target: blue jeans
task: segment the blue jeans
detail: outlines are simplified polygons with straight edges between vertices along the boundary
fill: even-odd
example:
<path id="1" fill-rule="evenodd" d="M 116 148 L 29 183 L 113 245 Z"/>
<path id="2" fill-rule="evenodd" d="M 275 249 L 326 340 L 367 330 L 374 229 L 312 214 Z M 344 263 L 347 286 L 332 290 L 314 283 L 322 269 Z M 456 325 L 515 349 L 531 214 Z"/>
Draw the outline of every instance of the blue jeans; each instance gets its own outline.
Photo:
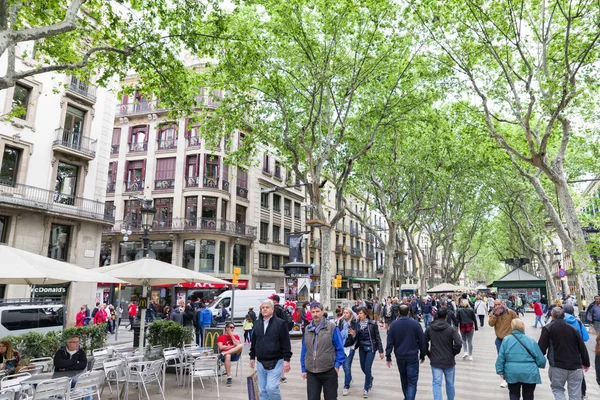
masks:
<path id="1" fill-rule="evenodd" d="M 258 377 L 259 396 L 261 400 L 282 400 L 279 385 L 280 380 L 283 368 L 283 359 L 280 359 L 272 370 L 265 370 L 260 361 L 256 361 L 256 369 Z"/>
<path id="2" fill-rule="evenodd" d="M 410 360 L 396 359 L 396 360 L 398 368 L 400 374 L 402 390 L 404 395 L 405 400 L 414 400 L 416 396 L 417 389 L 417 385 L 419 374 L 419 359 Z"/>
<path id="3" fill-rule="evenodd" d="M 498 355 L 499 353 L 500 347 L 502 343 L 502 339 L 496 338 L 495 341 L 496 348 L 497 350 Z"/>
<path id="4" fill-rule="evenodd" d="M 365 376 L 364 390 L 368 391 L 371 387 L 373 378 L 371 373 L 372 371 L 372 366 L 376 353 L 370 350 L 366 351 L 361 347 L 359 347 L 359 354 L 361 369 Z"/>
<path id="5" fill-rule="evenodd" d="M 432 366 L 432 377 L 433 399 L 436 400 L 442 400 L 442 375 L 445 376 L 447 400 L 454 400 L 455 396 L 454 379 L 455 381 L 455 367 L 447 368 L 437 368 Z"/>
<path id="6" fill-rule="evenodd" d="M 536 314 L 534 327 L 537 328 L 538 322 L 540 323 L 540 327 L 543 327 L 544 325 L 541 319 L 543 317 L 541 316 L 537 316 Z"/>
<path id="7" fill-rule="evenodd" d="M 425 328 L 428 328 L 431 322 L 432 316 L 430 313 L 425 313 L 427 314 L 423 314 L 424 324 L 425 324 Z"/>
<path id="8" fill-rule="evenodd" d="M 354 349 L 352 349 L 342 365 L 345 374 L 344 383 L 344 388 L 349 388 L 352 380 L 352 376 L 351 369 L 353 358 L 355 354 L 355 350 Z"/>

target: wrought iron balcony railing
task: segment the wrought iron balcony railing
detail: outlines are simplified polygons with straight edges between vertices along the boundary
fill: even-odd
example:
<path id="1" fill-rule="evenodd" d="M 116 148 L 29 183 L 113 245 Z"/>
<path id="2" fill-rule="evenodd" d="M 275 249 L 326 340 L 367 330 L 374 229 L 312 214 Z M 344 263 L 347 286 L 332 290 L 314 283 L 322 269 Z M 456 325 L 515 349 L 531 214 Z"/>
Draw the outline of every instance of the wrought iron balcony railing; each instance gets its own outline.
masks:
<path id="1" fill-rule="evenodd" d="M 96 86 L 85 83 L 75 77 L 71 76 L 67 86 L 67 90 L 78 95 L 83 97 L 91 101 L 96 101 Z"/>
<path id="2" fill-rule="evenodd" d="M 79 132 L 62 128 L 56 129 L 56 135 L 52 146 L 56 149 L 64 148 L 70 150 L 69 153 L 78 153 L 86 158 L 91 159 L 95 157 L 97 140 L 84 136 Z"/>
<path id="3" fill-rule="evenodd" d="M 157 179 L 159 180 L 155 180 L 155 189 L 158 190 L 170 190 L 174 189 L 175 183 L 175 179 Z"/>
<path id="4" fill-rule="evenodd" d="M 170 218 L 163 221 L 155 221 L 151 232 L 210 232 L 226 234 L 234 236 L 241 236 L 255 239 L 257 234 L 257 228 L 255 227 L 233 221 L 202 217 L 195 218 Z M 135 221 L 117 221 L 112 227 L 104 229 L 106 233 L 118 233 L 123 229 L 128 229 L 135 233 L 141 233 L 142 231 L 140 219 Z"/>

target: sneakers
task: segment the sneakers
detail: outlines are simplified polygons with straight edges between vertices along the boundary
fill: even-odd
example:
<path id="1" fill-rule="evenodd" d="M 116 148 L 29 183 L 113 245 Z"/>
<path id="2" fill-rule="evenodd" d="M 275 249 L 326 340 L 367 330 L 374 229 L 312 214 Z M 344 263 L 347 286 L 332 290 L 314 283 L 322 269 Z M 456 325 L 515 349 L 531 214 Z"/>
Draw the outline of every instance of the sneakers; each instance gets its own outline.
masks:
<path id="1" fill-rule="evenodd" d="M 227 377 L 226 384 L 228 386 L 232 386 L 232 377 Z"/>
<path id="2" fill-rule="evenodd" d="M 280 379 L 280 383 L 287 383 L 287 378 L 285 377 L 281 377 Z"/>
<path id="3" fill-rule="evenodd" d="M 469 361 L 473 361 L 473 357 L 471 356 L 469 356 L 468 359 Z"/>
<path id="4" fill-rule="evenodd" d="M 363 398 L 369 398 L 369 391 L 365 390 L 363 392 Z"/>
<path id="5" fill-rule="evenodd" d="M 342 396 L 347 396 L 349 393 L 349 388 L 344 388 L 342 394 Z"/>
<path id="6" fill-rule="evenodd" d="M 468 352 L 465 352 L 462 358 L 465 359 L 469 356 Z"/>
<path id="7" fill-rule="evenodd" d="M 505 388 L 508 386 L 507 381 L 504 380 L 500 385 L 500 387 Z"/>

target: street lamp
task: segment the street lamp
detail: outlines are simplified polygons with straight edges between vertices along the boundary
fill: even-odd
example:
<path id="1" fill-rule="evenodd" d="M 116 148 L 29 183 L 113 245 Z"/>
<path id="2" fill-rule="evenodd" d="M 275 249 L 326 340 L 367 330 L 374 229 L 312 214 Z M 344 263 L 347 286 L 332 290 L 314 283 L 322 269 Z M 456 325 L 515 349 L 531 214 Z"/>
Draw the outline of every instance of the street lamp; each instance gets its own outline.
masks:
<path id="1" fill-rule="evenodd" d="M 156 210 L 153 206 L 153 200 L 149 199 L 150 200 L 145 200 L 141 209 L 141 226 L 143 230 L 143 257 L 147 257 L 149 248 L 149 232 L 152 228 L 155 216 Z"/>
<path id="2" fill-rule="evenodd" d="M 559 272 L 561 269 L 561 253 L 557 248 L 554 252 L 555 260 L 557 262 Z M 563 299 L 566 294 L 564 279 L 563 277 L 560 277 L 562 293 L 562 295 Z"/>

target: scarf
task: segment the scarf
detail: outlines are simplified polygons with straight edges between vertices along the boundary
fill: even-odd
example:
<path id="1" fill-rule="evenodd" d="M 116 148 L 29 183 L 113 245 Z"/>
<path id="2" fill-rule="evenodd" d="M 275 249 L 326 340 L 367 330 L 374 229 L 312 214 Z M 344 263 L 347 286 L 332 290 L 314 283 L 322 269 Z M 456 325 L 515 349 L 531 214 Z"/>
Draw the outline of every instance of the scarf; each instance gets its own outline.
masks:
<path id="1" fill-rule="evenodd" d="M 318 343 L 318 334 L 321 329 L 324 325 L 325 320 L 323 319 L 320 324 L 316 325 L 314 324 L 314 320 L 306 329 L 311 332 L 314 332 L 313 345 L 313 351 L 315 354 L 317 349 Z"/>

